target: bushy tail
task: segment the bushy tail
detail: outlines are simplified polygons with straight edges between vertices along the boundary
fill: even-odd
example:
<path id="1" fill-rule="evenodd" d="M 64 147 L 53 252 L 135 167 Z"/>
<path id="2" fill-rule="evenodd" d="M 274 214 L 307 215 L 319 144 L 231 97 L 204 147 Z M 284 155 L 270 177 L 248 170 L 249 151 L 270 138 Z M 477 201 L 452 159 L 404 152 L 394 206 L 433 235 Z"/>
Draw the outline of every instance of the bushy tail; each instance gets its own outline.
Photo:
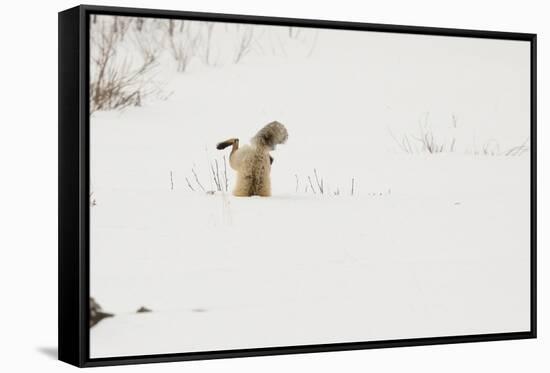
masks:
<path id="1" fill-rule="evenodd" d="M 252 144 L 258 147 L 262 147 L 267 148 L 271 150 L 275 149 L 276 145 L 284 143 L 288 138 L 288 134 L 287 130 L 284 125 L 276 121 L 273 121 L 262 128 L 258 132 L 251 140 Z"/>
<path id="2" fill-rule="evenodd" d="M 227 140 L 226 140 L 217 144 L 216 147 L 219 150 L 225 149 L 226 147 L 231 146 L 237 145 L 238 148 L 238 144 L 239 140 L 236 138 L 232 138 Z"/>

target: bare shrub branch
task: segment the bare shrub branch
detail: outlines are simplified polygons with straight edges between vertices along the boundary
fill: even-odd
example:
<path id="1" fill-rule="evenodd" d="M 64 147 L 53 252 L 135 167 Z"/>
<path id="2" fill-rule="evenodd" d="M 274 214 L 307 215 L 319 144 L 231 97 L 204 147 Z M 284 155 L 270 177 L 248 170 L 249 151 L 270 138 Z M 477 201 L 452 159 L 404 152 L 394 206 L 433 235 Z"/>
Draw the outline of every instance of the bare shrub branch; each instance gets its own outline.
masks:
<path id="1" fill-rule="evenodd" d="M 223 158 L 224 168 L 224 173 L 225 189 L 226 193 L 228 190 L 228 182 L 227 171 L 227 167 L 226 158 L 224 154 Z"/>
<path id="2" fill-rule="evenodd" d="M 315 187 L 314 189 L 313 184 L 310 176 L 308 176 L 309 183 L 311 187 L 311 191 L 312 190 L 314 194 L 316 194 Z"/>
<path id="3" fill-rule="evenodd" d="M 323 179 L 319 179 L 316 169 L 314 167 L 314 174 L 318 188 L 321 194 L 324 194 L 324 190 Z"/>
<path id="4" fill-rule="evenodd" d="M 389 134 L 400 149 L 404 152 L 410 154 L 427 153 L 431 154 L 455 152 L 457 140 L 454 136 L 447 140 L 442 140 L 436 137 L 431 127 L 428 123 L 428 115 L 426 115 L 424 122 L 419 124 L 419 132 L 415 135 L 404 134 L 400 139 L 388 128 Z M 485 142 L 480 147 L 474 137 L 472 146 L 467 148 L 465 152 L 469 154 L 488 156 L 519 156 L 529 151 L 528 143 L 529 137 L 521 144 L 503 151 L 497 140 L 491 139 Z M 451 117 L 453 130 L 457 128 L 457 118 L 454 113 Z M 409 138 L 412 138 L 418 146 L 413 146 Z"/>
<path id="5" fill-rule="evenodd" d="M 240 34 L 234 58 L 234 63 L 239 63 L 243 57 L 244 57 L 252 50 L 253 32 L 254 32 L 253 27 L 248 25 L 243 30 Z"/>
<path id="6" fill-rule="evenodd" d="M 529 146 L 527 145 L 530 139 L 528 137 L 521 145 L 512 147 L 504 152 L 504 155 L 509 156 L 519 156 L 523 154 L 528 151 L 529 151 Z"/>
<path id="7" fill-rule="evenodd" d="M 190 191 L 195 191 L 195 190 L 192 186 L 188 178 L 186 176 L 185 179 L 189 188 L 192 190 Z"/>
<path id="8" fill-rule="evenodd" d="M 120 109 L 130 106 L 137 106 L 141 105 L 143 98 L 157 89 L 150 86 L 150 75 L 157 65 L 158 49 L 141 41 L 138 45 L 142 53 L 142 61 L 136 61 L 128 55 L 122 55 L 120 51 L 122 36 L 129 28 L 132 19 L 115 17 L 110 24 L 104 20 L 95 24 L 91 34 L 91 48 L 90 111 Z"/>
<path id="9" fill-rule="evenodd" d="M 215 169 L 214 166 L 212 163 L 210 165 L 212 174 L 212 178 L 215 184 L 217 191 L 222 191 L 221 182 L 219 176 L 219 171 L 218 162 L 219 161 L 215 160 Z"/>
<path id="10" fill-rule="evenodd" d="M 173 30 L 168 32 L 168 40 L 170 51 L 177 64 L 177 72 L 185 72 L 192 57 L 195 56 L 199 38 L 198 34 L 193 35 L 191 29 L 186 21 L 180 20 L 180 25 L 178 33 Z"/>
<path id="11" fill-rule="evenodd" d="M 203 191 L 204 192 L 206 192 L 205 188 L 204 188 L 200 182 L 198 177 L 194 169 L 192 167 L 192 172 L 194 176 L 196 183 Z"/>
<path id="12" fill-rule="evenodd" d="M 215 23 L 213 22 L 204 22 L 204 25 L 206 29 L 206 41 L 204 45 L 203 60 L 206 65 L 212 65 L 211 58 L 211 49 L 212 37 L 214 29 Z"/>

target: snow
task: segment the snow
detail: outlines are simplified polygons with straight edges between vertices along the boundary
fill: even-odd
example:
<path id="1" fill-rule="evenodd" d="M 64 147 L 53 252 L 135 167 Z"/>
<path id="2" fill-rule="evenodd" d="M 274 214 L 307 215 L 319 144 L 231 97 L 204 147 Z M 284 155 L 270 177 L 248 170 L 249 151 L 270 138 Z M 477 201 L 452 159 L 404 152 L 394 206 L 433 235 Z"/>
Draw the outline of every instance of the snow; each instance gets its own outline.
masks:
<path id="1" fill-rule="evenodd" d="M 121 111 L 95 112 L 91 119 L 91 188 L 96 203 L 91 209 L 90 293 L 113 318 L 102 320 L 90 333 L 91 357 L 170 353 L 520 331 L 529 330 L 529 248 L 530 242 L 529 157 L 475 156 L 467 152 L 475 136 L 482 142 L 495 138 L 505 148 L 520 144 L 529 136 L 528 104 L 519 99 L 528 80 L 528 45 L 456 38 L 450 54 L 439 51 L 449 41 L 432 37 L 355 33 L 352 43 L 373 43 L 371 49 L 347 48 L 339 32 L 322 31 L 313 55 L 288 49 L 285 56 L 249 55 L 242 63 L 206 67 L 192 64 L 184 74 L 161 65 L 163 76 L 170 76 L 164 89 L 174 94 Z M 207 190 L 214 190 L 210 168 L 216 159 L 222 171 L 225 152 L 214 149 L 217 142 L 235 136 L 246 142 L 261 126 L 275 119 L 288 126 L 289 141 L 273 152 L 273 197 L 236 198 L 229 192 L 203 193 L 194 180 L 193 169 Z M 461 149 L 445 154 L 403 154 L 387 131 L 415 133 L 418 121 L 429 111 L 438 135 L 456 137 Z M 394 52 L 373 57 L 372 48 L 389 42 L 412 49 L 432 52 L 395 58 Z M 427 62 L 436 54 L 438 61 L 437 80 L 429 80 L 430 68 L 419 68 L 411 82 L 393 80 L 411 72 L 410 64 Z M 446 64 L 460 71 L 473 71 L 472 59 L 476 64 L 472 76 L 447 77 Z M 419 81 L 428 87 L 408 100 L 401 94 L 417 91 Z M 325 185 L 324 195 L 315 186 L 314 168 Z M 483 50 L 486 60 L 469 57 L 473 50 Z M 476 80 L 482 88 L 476 93 L 465 91 Z M 451 129 L 451 113 L 459 118 L 458 129 Z M 141 305 L 153 310 L 149 313 L 134 313 Z M 391 76 L 381 75 L 382 66 L 393 69 Z M 230 190 L 234 179 L 233 170 L 227 170 Z M 494 68 L 495 57 L 510 56 Z M 317 190 L 313 195 L 307 176 Z"/>

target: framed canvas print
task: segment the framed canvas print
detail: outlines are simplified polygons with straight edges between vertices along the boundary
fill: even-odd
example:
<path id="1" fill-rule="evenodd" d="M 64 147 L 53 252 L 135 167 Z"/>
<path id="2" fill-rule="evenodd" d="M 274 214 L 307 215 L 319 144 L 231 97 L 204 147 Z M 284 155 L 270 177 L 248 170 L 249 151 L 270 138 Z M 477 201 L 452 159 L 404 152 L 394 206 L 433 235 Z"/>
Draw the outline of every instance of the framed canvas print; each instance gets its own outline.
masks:
<path id="1" fill-rule="evenodd" d="M 77 366 L 90 366 L 529 338 L 536 337 L 536 35 L 529 34 L 92 6 L 80 6 L 59 13 L 59 358 Z"/>

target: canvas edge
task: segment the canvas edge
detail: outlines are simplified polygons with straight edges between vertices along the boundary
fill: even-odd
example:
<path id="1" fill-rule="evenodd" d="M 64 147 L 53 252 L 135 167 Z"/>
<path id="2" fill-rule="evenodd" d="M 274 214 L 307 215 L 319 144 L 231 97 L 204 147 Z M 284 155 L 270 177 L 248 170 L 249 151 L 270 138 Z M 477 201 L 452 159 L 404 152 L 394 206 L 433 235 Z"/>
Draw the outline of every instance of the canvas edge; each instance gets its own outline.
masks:
<path id="1" fill-rule="evenodd" d="M 530 145 L 530 153 L 531 173 L 530 171 L 531 193 L 531 219 L 530 223 L 531 233 L 530 251 L 531 259 L 530 265 L 531 275 L 531 293 L 530 297 L 531 305 L 531 331 L 533 339 L 537 337 L 537 275 L 538 271 L 537 264 L 537 174 L 537 82 L 537 34 L 531 34 L 530 44 L 531 48 L 530 53 L 531 63 L 530 86 L 531 84 L 530 97 L 531 112 L 530 115 L 531 123 L 530 134 L 531 138 Z"/>
<path id="2" fill-rule="evenodd" d="M 343 21 L 320 19 L 313 19 L 278 17 L 254 15 L 202 12 L 146 8 L 139 8 L 108 6 L 86 5 L 79 6 L 88 13 L 125 16 L 136 16 L 154 18 L 167 18 L 212 21 L 234 23 L 241 23 L 262 24 L 276 26 L 285 26 L 319 28 L 397 33 L 479 38 L 532 41 L 536 34 L 520 32 L 486 30 L 466 29 L 426 26 L 387 24 L 350 21 Z"/>
<path id="3" fill-rule="evenodd" d="M 364 342 L 337 343 L 331 344 L 259 348 L 251 349 L 214 351 L 191 353 L 184 353 L 149 355 L 131 356 L 91 359 L 84 364 L 85 367 L 93 367 L 117 365 L 140 364 L 201 360 L 207 360 L 231 358 L 254 357 L 296 354 L 331 352 L 404 347 L 425 347 L 434 345 L 502 341 L 529 339 L 537 338 L 530 332 L 515 332 L 513 333 L 502 333 L 462 336 L 431 337 L 395 340 Z"/>
<path id="4" fill-rule="evenodd" d="M 82 301 L 83 284 L 81 234 L 81 192 L 82 188 L 80 175 L 82 171 L 80 160 L 82 152 L 80 138 L 82 126 L 80 122 L 80 101 L 81 73 L 80 44 L 81 38 L 80 7 L 75 7 L 58 13 L 58 343 L 58 359 L 76 366 L 84 366 L 85 354 L 82 348 L 83 318 L 84 311 Z"/>
<path id="5" fill-rule="evenodd" d="M 59 13 L 59 190 L 59 360 L 81 367 L 87 367 L 243 357 L 382 348 L 522 339 L 536 338 L 536 128 L 536 34 L 524 33 L 378 24 L 241 15 L 236 15 L 85 5 L 81 5 Z M 292 346 L 204 352 L 98 358 L 90 358 L 87 302 L 89 294 L 88 240 L 89 236 L 88 218 L 89 210 L 87 194 L 89 190 L 88 113 L 87 93 L 88 75 L 87 50 L 87 18 L 88 14 L 102 14 L 192 19 L 225 22 L 259 23 L 263 24 L 401 33 L 484 38 L 527 41 L 531 43 L 531 252 L 531 327 L 529 331 L 459 336 L 432 337 L 383 341 L 341 343 L 321 345 Z M 76 37 L 61 32 L 63 27 L 76 27 L 77 33 Z M 63 76 L 68 70 L 73 79 Z M 78 132 L 73 128 L 76 120 L 78 124 Z M 79 249 L 74 252 L 75 244 Z"/>

